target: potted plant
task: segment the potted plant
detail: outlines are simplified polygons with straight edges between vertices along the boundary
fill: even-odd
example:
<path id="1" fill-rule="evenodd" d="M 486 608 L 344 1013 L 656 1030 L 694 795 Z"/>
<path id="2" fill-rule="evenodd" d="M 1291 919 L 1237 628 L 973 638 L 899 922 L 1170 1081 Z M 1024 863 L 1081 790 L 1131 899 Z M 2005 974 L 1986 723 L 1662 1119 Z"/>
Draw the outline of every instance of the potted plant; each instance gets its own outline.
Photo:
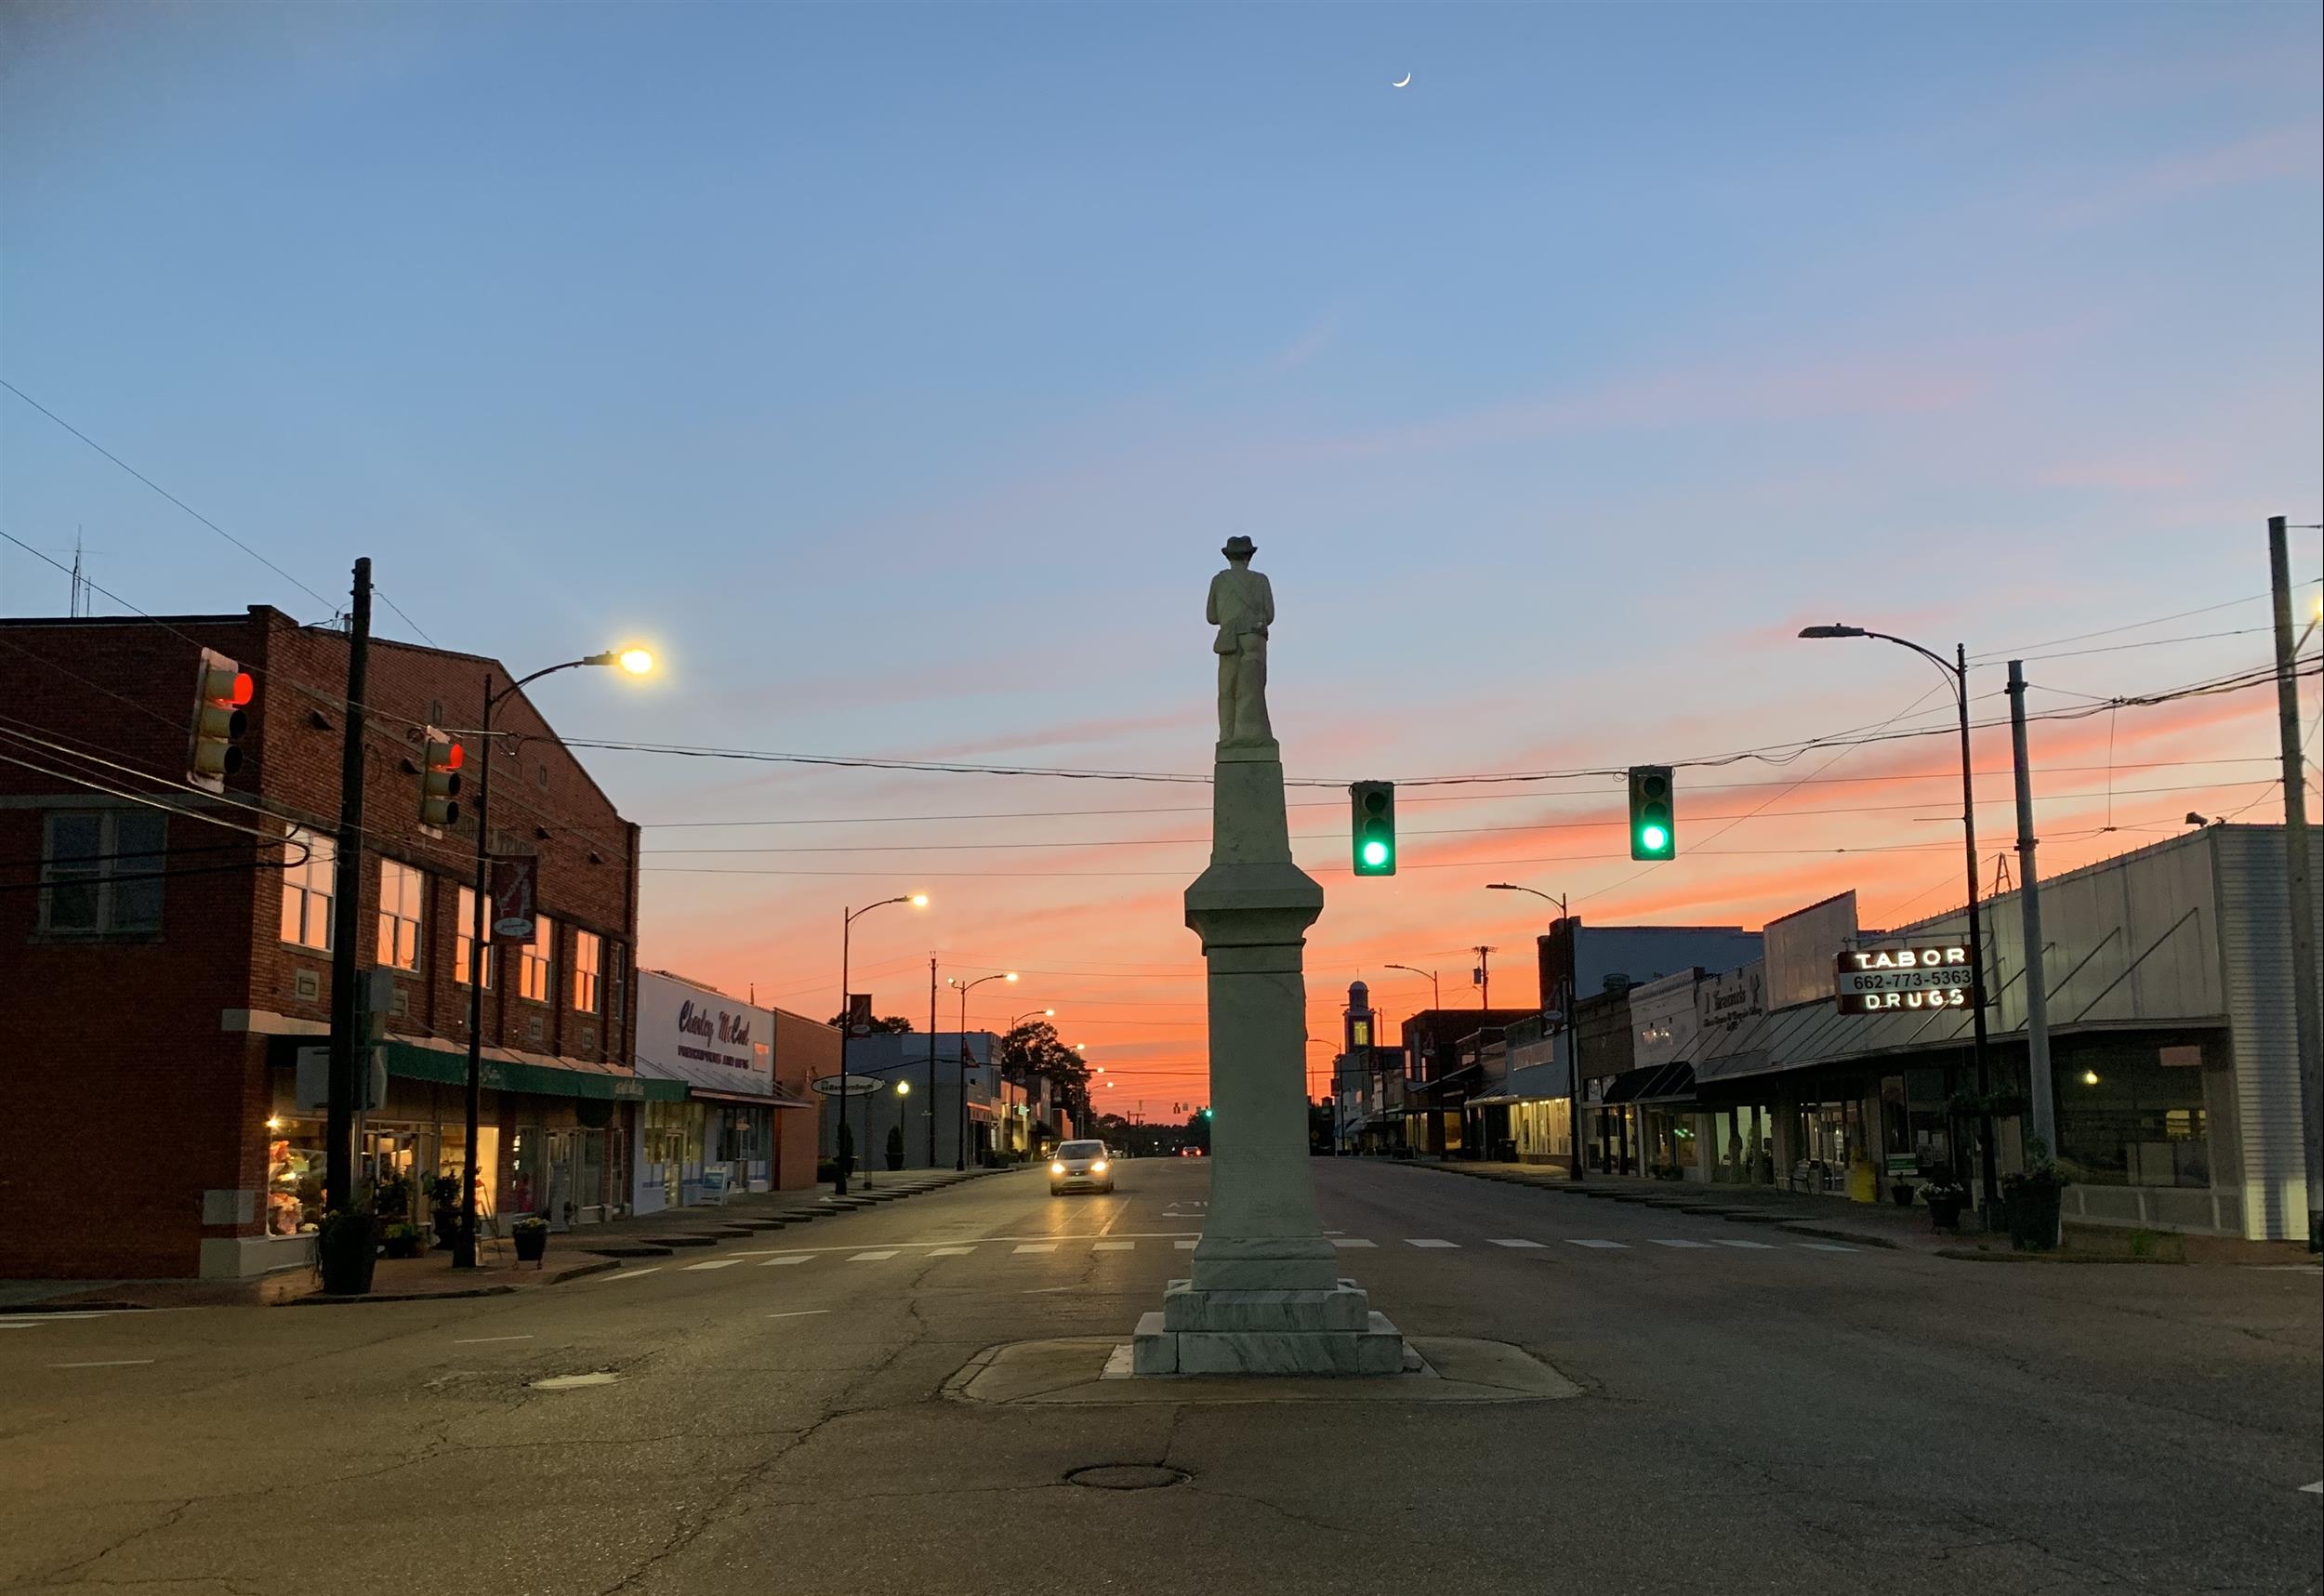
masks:
<path id="1" fill-rule="evenodd" d="M 1915 1198 L 1915 1188 L 1909 1181 L 1899 1177 L 1893 1180 L 1890 1188 L 1890 1195 L 1895 1205 L 1900 1207 L 1911 1207 Z"/>
<path id="2" fill-rule="evenodd" d="M 412 1187 L 409 1177 L 398 1174 L 379 1182 L 374 1190 L 373 1209 L 382 1222 L 405 1220 L 410 1212 Z"/>
<path id="3" fill-rule="evenodd" d="M 342 1296 L 362 1295 L 370 1291 L 377 1255 L 377 1236 L 374 1215 L 363 1209 L 337 1208 L 326 1211 L 318 1227 L 316 1237 L 316 1265 L 324 1293 Z"/>
<path id="4" fill-rule="evenodd" d="M 400 1220 L 385 1225 L 381 1240 L 383 1256 L 392 1259 L 409 1259 L 423 1256 L 428 1236 L 419 1227 L 406 1221 Z"/>
<path id="5" fill-rule="evenodd" d="M 455 1176 L 440 1175 L 430 1184 L 431 1220 L 437 1246 L 448 1250 L 456 1246 L 460 1227 L 459 1181 Z"/>
<path id="6" fill-rule="evenodd" d="M 538 1216 L 529 1216 L 516 1221 L 511 1228 L 518 1261 L 540 1263 L 543 1260 L 550 1231 L 549 1221 Z"/>
<path id="7" fill-rule="evenodd" d="M 885 1159 L 887 1168 L 891 1171 L 903 1170 L 905 1163 L 905 1144 L 901 1126 L 891 1128 L 885 1143 Z"/>
<path id="8" fill-rule="evenodd" d="M 2001 1185 L 2012 1244 L 2017 1250 L 2042 1251 L 2054 1249 L 2059 1244 L 2063 1189 L 2069 1183 L 2040 1137 L 2027 1139 L 2025 1168 L 2002 1176 Z"/>
<path id="9" fill-rule="evenodd" d="M 1921 1189 L 1921 1196 L 1928 1207 L 1934 1227 L 1938 1231 L 1950 1232 L 1957 1228 L 1961 1213 L 1967 1205 L 1969 1194 L 1967 1188 L 1956 1180 L 1950 1167 L 1940 1165 L 1932 1169 L 1928 1181 Z"/>

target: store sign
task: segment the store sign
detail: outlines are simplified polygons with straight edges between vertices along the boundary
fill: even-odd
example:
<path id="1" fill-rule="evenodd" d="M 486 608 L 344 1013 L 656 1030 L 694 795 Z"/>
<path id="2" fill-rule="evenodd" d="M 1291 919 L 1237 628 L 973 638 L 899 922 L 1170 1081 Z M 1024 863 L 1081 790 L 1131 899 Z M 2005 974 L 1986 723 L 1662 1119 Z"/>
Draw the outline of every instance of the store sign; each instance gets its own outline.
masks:
<path id="1" fill-rule="evenodd" d="M 868 994 L 849 994 L 847 1007 L 847 1023 L 849 1034 L 860 1036 L 872 1035 L 872 996 Z"/>
<path id="2" fill-rule="evenodd" d="M 773 1014 L 768 1009 L 659 971 L 640 970 L 636 985 L 637 1062 L 640 1073 L 652 1077 L 681 1079 L 706 1088 L 757 1094 L 772 1090 L 771 1056 L 765 1039 L 773 1033 Z"/>
<path id="3" fill-rule="evenodd" d="M 530 855 L 506 855 L 492 858 L 490 877 L 494 937 L 517 941 L 529 941 L 535 932 L 536 856 Z"/>
<path id="4" fill-rule="evenodd" d="M 1967 1008 L 1974 977 L 1965 944 L 1947 943 L 1842 952 L 1835 959 L 1836 1004 L 1840 1014 L 1857 1014 Z"/>

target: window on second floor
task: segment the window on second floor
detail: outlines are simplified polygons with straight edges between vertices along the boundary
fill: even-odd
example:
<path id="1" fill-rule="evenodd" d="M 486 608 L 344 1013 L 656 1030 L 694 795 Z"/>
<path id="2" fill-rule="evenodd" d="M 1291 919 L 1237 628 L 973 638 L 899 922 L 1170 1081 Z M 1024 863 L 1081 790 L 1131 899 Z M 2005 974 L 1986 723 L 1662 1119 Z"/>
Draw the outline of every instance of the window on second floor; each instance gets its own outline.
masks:
<path id="1" fill-rule="evenodd" d="M 302 827 L 293 827 L 286 836 L 284 857 L 292 862 L 282 871 L 283 888 L 281 935 L 284 942 L 322 951 L 332 948 L 333 893 L 336 855 L 335 840 Z"/>
<path id="2" fill-rule="evenodd" d="M 154 932 L 160 930 L 161 877 L 165 857 L 165 815 L 152 809 L 51 812 L 46 819 L 41 881 L 40 930 L 47 934 L 102 936 Z"/>
<path id="3" fill-rule="evenodd" d="M 471 934 L 475 924 L 476 894 L 472 887 L 463 886 L 458 889 L 455 947 L 454 981 L 464 987 L 469 982 L 474 943 Z M 495 951 L 488 929 L 482 951 L 482 985 L 487 991 L 493 988 Z"/>
<path id="4" fill-rule="evenodd" d="M 376 962 L 382 968 L 416 972 L 420 967 L 420 936 L 425 879 L 419 870 L 396 860 L 380 859 L 380 884 Z"/>
<path id="5" fill-rule="evenodd" d="M 520 946 L 520 972 L 519 994 L 521 997 L 546 1003 L 551 1000 L 554 966 L 554 924 L 548 917 L 536 914 L 533 940 Z"/>
<path id="6" fill-rule="evenodd" d="M 572 993 L 573 1008 L 579 1012 L 594 1014 L 599 1011 L 601 989 L 603 943 L 601 938 L 594 932 L 577 930 L 574 932 L 574 968 Z"/>

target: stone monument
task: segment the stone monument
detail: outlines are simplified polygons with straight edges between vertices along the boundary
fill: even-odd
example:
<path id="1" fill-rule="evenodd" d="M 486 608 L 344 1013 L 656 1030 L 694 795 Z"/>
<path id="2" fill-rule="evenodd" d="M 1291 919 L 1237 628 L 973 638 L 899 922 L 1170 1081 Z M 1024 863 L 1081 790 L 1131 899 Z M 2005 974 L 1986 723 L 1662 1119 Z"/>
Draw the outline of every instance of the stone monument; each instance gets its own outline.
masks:
<path id="1" fill-rule="evenodd" d="M 1309 1164 L 1302 936 L 1323 909 L 1322 889 L 1291 861 L 1281 761 L 1265 705 L 1267 632 L 1275 613 L 1268 578 L 1248 568 L 1256 546 L 1238 534 L 1222 549 L 1230 567 L 1212 578 L 1208 607 L 1219 667 L 1219 729 L 1214 778 L 1214 838 L 1210 865 L 1185 892 L 1185 921 L 1201 938 L 1207 965 L 1211 1121 L 1210 1196 L 1203 1235 L 1193 1254 L 1192 1279 L 1170 1282 L 1162 1310 L 1142 1315 L 1131 1346 L 1134 1375 L 1393 1375 L 1406 1366 L 1403 1339 L 1353 1282 L 1339 1278 L 1337 1250 L 1321 1230 Z"/>

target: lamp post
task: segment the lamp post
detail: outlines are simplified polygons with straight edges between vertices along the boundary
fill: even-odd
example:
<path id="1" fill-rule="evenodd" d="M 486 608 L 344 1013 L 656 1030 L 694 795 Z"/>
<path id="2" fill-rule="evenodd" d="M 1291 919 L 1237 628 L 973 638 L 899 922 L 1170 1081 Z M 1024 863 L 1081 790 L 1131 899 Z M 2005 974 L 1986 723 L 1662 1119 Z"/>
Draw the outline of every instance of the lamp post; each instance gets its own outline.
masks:
<path id="1" fill-rule="evenodd" d="M 1441 992 L 1436 972 L 1422 970 L 1407 965 L 1390 963 L 1382 968 L 1397 969 L 1423 976 L 1432 983 L 1432 1008 L 1441 1008 Z"/>
<path id="2" fill-rule="evenodd" d="M 965 1149 L 968 1130 L 966 1070 L 967 1061 L 966 1027 L 968 995 L 976 986 L 996 979 L 1014 983 L 1020 979 L 1017 972 L 1009 971 L 982 977 L 964 983 L 957 977 L 946 979 L 959 995 L 959 1032 L 961 1051 L 959 1101 L 956 1152 L 956 1170 L 965 1170 Z M 931 1052 L 930 1082 L 932 1113 L 934 1086 L 934 1065 Z M 1045 1011 L 1053 1014 L 1053 1009 Z"/>
<path id="3" fill-rule="evenodd" d="M 1558 995 L 1568 1069 L 1569 1179 L 1578 1181 L 1583 1178 L 1578 1039 L 1573 1012 L 1577 996 L 1574 990 L 1575 932 L 1570 923 L 1566 900 L 1563 894 L 1554 897 L 1542 890 L 1512 883 L 1487 883 L 1487 890 L 1512 890 L 1529 893 L 1557 906 L 1560 922 L 1566 922 L 1564 933 L 1566 956 L 1557 974 Z"/>
<path id="4" fill-rule="evenodd" d="M 841 1156 L 840 1139 L 848 1134 L 849 1126 L 848 1105 L 853 1094 L 849 1090 L 848 1047 L 854 1027 L 849 994 L 852 927 L 854 920 L 876 909 L 897 904 L 909 904 L 916 907 L 925 907 L 930 900 L 925 892 L 895 896 L 857 909 L 843 908 L 841 1022 L 841 1035 L 839 1067 L 839 1136 L 835 1136 L 835 1170 L 834 1195 L 844 1196 L 848 1191 L 848 1159 Z M 872 1185 L 867 1163 L 865 1180 L 866 1190 Z M 865 1123 L 868 1133 L 869 1113 L 867 1104 Z"/>
<path id="5" fill-rule="evenodd" d="M 476 1268 L 476 1194 L 481 1112 L 482 996 L 486 940 L 486 904 L 489 892 L 489 800 L 493 765 L 492 723 L 495 707 L 530 683 L 552 673 L 585 666 L 617 666 L 634 677 L 649 674 L 655 665 L 652 653 L 641 647 L 601 653 L 538 670 L 496 691 L 489 672 L 484 679 L 482 716 L 478 733 L 482 761 L 476 809 L 476 838 L 469 969 L 468 1042 L 465 1079 L 465 1143 L 459 1225 L 452 1266 L 461 1269 Z"/>
<path id="6" fill-rule="evenodd" d="M 1925 647 L 1895 636 L 1851 626 L 1836 625 L 1805 627 L 1798 635 L 1802 639 L 1869 638 L 1907 648 L 1927 659 L 1944 674 L 1956 697 L 1961 745 L 1966 871 L 1968 937 L 1972 980 L 1973 1052 L 1979 1101 L 1977 1118 L 1980 1146 L 1980 1200 L 1986 1224 L 1990 1228 L 1998 1197 L 1987 1044 L 1986 973 L 1984 968 L 1974 816 L 1974 779 L 1967 687 L 1965 645 L 1958 644 L 1951 663 Z"/>

